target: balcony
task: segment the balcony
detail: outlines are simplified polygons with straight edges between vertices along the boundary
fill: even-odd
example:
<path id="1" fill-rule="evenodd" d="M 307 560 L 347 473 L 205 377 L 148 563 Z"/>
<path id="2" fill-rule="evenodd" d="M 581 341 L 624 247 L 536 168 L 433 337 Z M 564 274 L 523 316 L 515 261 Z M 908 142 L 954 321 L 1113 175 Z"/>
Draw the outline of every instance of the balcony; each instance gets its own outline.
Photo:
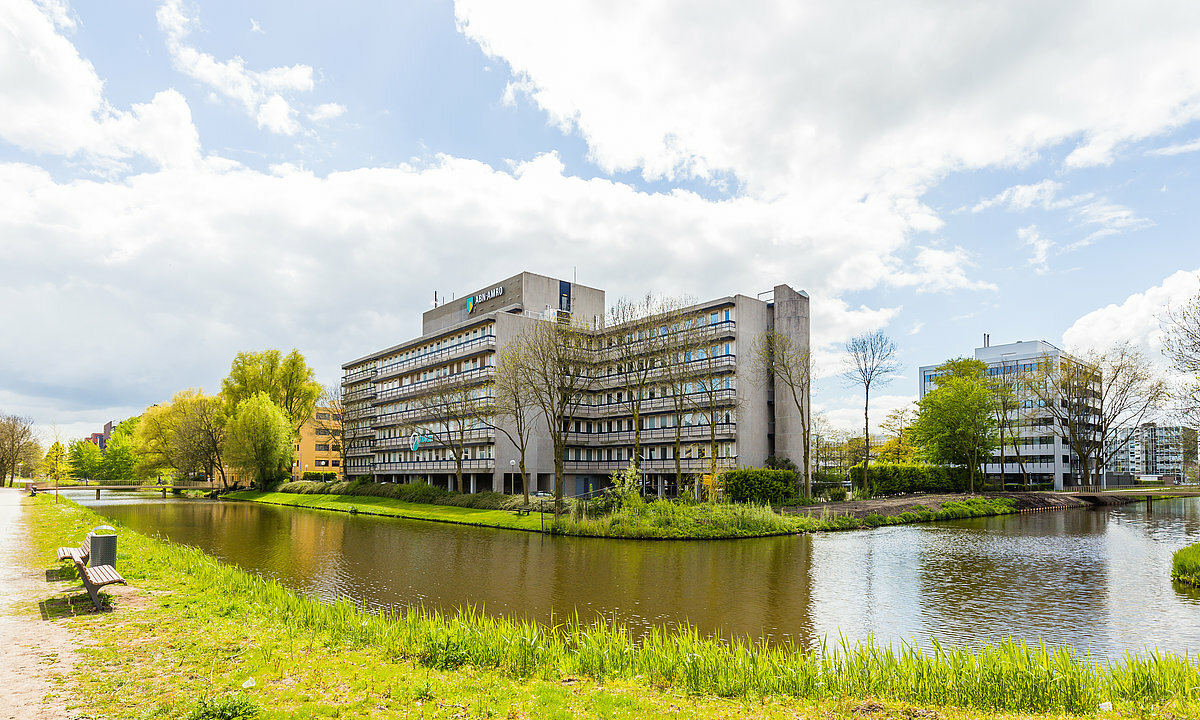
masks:
<path id="1" fill-rule="evenodd" d="M 346 385 L 351 384 L 374 377 L 377 372 L 375 368 L 368 368 L 343 376 L 341 385 Z"/>
<path id="2" fill-rule="evenodd" d="M 393 462 L 375 463 L 374 473 L 411 473 L 438 472 L 453 473 L 456 469 L 456 464 L 454 460 L 438 460 L 432 461 Z M 479 458 L 477 459 L 463 459 L 462 466 L 463 471 L 490 470 L 495 469 L 495 458 Z"/>
<path id="3" fill-rule="evenodd" d="M 629 415 L 627 401 L 618 402 L 581 406 L 575 416 L 581 418 L 610 418 Z M 641 412 L 645 413 L 660 410 L 675 410 L 675 400 L 673 396 L 642 399 Z M 708 394 L 703 392 L 694 392 L 684 396 L 684 412 L 703 412 L 709 404 Z M 736 400 L 737 392 L 735 388 L 717 390 L 713 399 L 717 407 L 724 407 Z"/>
<path id="4" fill-rule="evenodd" d="M 374 397 L 376 394 L 376 389 L 372 386 L 347 393 L 343 398 L 344 403 L 352 403 Z"/>
<path id="5" fill-rule="evenodd" d="M 412 440 L 411 436 L 400 436 L 402 437 L 383 438 L 376 440 L 375 447 L 379 449 L 387 449 L 398 448 L 407 449 L 411 447 Z M 481 441 L 491 441 L 495 436 L 496 430 L 493 428 L 482 428 L 464 432 L 463 440 L 468 443 L 477 443 Z M 458 439 L 456 435 L 455 440 Z"/>
<path id="6" fill-rule="evenodd" d="M 377 391 L 374 404 L 382 404 L 394 399 L 408 396 L 419 395 L 424 391 L 434 386 L 437 382 L 452 379 L 456 382 L 476 381 L 481 382 L 491 375 L 494 369 L 491 365 L 437 378 L 433 378 L 390 389 Z"/>
<path id="7" fill-rule="evenodd" d="M 411 423 L 444 417 L 446 413 L 438 411 L 447 406 L 425 408 L 425 407 L 393 412 L 377 416 L 372 422 L 372 427 L 377 428 Z M 482 398 L 477 401 L 481 406 L 478 412 L 483 415 L 494 410 L 494 398 Z"/>
<path id="8" fill-rule="evenodd" d="M 576 473 L 584 472 L 591 473 L 601 472 L 606 474 L 626 468 L 629 464 L 629 460 L 565 460 L 564 471 Z M 643 472 L 668 473 L 675 472 L 675 459 L 648 459 L 641 462 L 640 467 Z M 710 472 L 712 466 L 710 458 L 681 458 L 680 463 L 682 471 L 689 474 Z M 718 472 L 735 468 L 736 458 L 717 458 Z"/>
<path id="9" fill-rule="evenodd" d="M 622 445 L 633 445 L 635 432 L 630 430 L 615 432 L 570 432 L 567 441 L 574 445 L 597 446 Z M 641 433 L 641 445 L 654 444 L 673 443 L 675 439 L 675 427 L 643 429 Z M 693 442 L 710 438 L 710 429 L 708 425 L 702 424 L 680 427 L 680 441 Z M 718 440 L 728 440 L 736 436 L 736 423 L 716 423 L 716 436 Z"/>
<path id="10" fill-rule="evenodd" d="M 381 379 L 398 375 L 413 369 L 444 362 L 470 353 L 489 348 L 494 349 L 496 344 L 495 335 L 487 335 L 460 343 L 435 351 L 401 361 L 390 363 L 379 368 L 377 379 Z"/>

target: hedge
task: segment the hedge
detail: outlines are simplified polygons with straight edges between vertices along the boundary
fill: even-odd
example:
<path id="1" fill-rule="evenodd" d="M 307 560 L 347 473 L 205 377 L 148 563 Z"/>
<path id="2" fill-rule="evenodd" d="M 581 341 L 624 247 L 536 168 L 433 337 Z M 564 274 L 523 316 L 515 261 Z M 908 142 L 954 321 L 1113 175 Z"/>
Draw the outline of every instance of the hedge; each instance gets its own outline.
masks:
<path id="1" fill-rule="evenodd" d="M 795 494 L 794 486 L 796 475 L 795 471 L 760 468 L 742 468 L 724 472 L 720 476 L 725 495 L 731 502 L 746 503 L 771 503 L 780 502 L 791 497 Z"/>
<path id="2" fill-rule="evenodd" d="M 304 471 L 301 477 L 301 481 L 308 482 L 331 482 L 337 480 L 337 472 L 313 471 Z"/>
<path id="3" fill-rule="evenodd" d="M 868 470 L 868 484 L 874 495 L 895 495 L 909 493 L 964 493 L 968 487 L 969 475 L 967 468 L 914 464 L 872 464 Z M 862 485 L 862 465 L 858 464 L 851 468 L 851 474 L 855 487 Z"/>

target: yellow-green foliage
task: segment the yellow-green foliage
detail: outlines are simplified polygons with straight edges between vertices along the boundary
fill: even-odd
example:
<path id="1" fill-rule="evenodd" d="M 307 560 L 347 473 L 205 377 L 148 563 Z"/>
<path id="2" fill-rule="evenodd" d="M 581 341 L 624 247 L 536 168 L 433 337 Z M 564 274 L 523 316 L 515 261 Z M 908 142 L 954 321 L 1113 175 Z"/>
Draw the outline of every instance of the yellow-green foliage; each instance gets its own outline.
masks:
<path id="1" fill-rule="evenodd" d="M 1172 573 L 1172 578 L 1196 586 L 1200 586 L 1200 542 L 1180 549 L 1173 554 Z"/>
<path id="2" fill-rule="evenodd" d="M 696 630 L 654 629 L 638 642 L 621 623 L 572 617 L 550 625 L 490 616 L 470 607 L 452 614 L 421 608 L 366 613 L 350 600 L 327 602 L 305 598 L 272 582 L 218 562 L 195 549 L 170 545 L 121 527 L 119 564 L 134 587 L 148 592 L 157 615 L 129 625 L 128 632 L 159 633 L 160 651 L 181 664 L 155 662 L 105 675 L 106 662 L 83 662 L 83 680 L 96 704 L 145 692 L 147 682 L 163 693 L 146 700 L 179 703 L 181 689 L 210 696 L 237 690 L 246 676 L 257 673 L 262 681 L 259 693 L 276 693 L 262 707 L 279 708 L 279 693 L 292 692 L 288 703 L 329 704 L 331 692 L 340 693 L 358 717 L 393 708 L 394 697 L 379 695 L 373 678 L 385 678 L 405 704 L 431 698 L 445 673 L 568 683 L 584 678 L 643 689 L 662 688 L 699 698 L 718 696 L 765 704 L 783 698 L 836 702 L 848 698 L 869 698 L 996 711 L 1093 714 L 1105 700 L 1144 718 L 1147 709 L 1170 702 L 1173 714 L 1191 714 L 1200 700 L 1200 669 L 1191 659 L 1168 653 L 1128 654 L 1119 662 L 1099 664 L 1071 649 L 1011 642 L 989 643 L 978 649 L 881 645 L 843 640 L 810 651 L 785 643 L 766 647 L 746 639 L 703 638 Z M 76 540 L 102 519 L 79 506 L 38 499 L 33 518 L 41 557 L 52 564 L 55 545 Z M 346 673 L 341 681 L 314 688 L 312 679 L 324 677 L 332 666 Z M 397 679 L 395 667 L 410 663 L 429 672 L 424 678 L 407 670 Z M 373 664 L 345 666 L 343 657 L 377 657 Z M 117 651 L 98 658 L 114 664 L 129 662 Z M 475 703 L 473 692 L 447 702 Z M 112 643 L 124 641 L 120 633 L 109 636 Z M 93 616 L 88 621 L 118 622 Z M 105 646 L 87 650 L 105 654 Z"/>

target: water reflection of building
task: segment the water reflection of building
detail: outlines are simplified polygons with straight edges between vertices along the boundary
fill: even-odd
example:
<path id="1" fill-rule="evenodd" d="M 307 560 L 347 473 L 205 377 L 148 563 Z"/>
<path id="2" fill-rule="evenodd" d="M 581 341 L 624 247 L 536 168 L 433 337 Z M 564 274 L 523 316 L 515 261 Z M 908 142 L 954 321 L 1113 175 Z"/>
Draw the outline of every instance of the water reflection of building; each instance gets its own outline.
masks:
<path id="1" fill-rule="evenodd" d="M 482 384 L 494 372 L 497 353 L 534 322 L 569 322 L 596 340 L 591 348 L 598 373 L 597 385 L 579 405 L 563 460 L 567 495 L 603 485 L 610 474 L 627 466 L 634 451 L 633 416 L 625 397 L 626 378 L 610 339 L 630 329 L 628 325 L 606 326 L 605 291 L 530 273 L 522 273 L 461 298 L 444 303 L 422 314 L 422 335 L 344 364 L 343 388 L 346 419 L 347 477 L 373 476 L 378 480 L 405 482 L 420 479 L 445 487 L 454 481 L 455 463 L 451 450 L 412 431 L 418 415 L 431 413 L 416 400 L 429 385 L 451 376 L 477 377 Z M 703 339 L 697 348 L 679 356 L 679 363 L 705 367 L 706 377 L 717 383 L 716 400 L 707 404 L 695 383 L 673 388 L 661 377 L 641 404 L 641 471 L 649 485 L 675 490 L 675 426 L 682 428 L 680 463 L 685 474 L 707 473 L 712 466 L 709 416 L 715 419 L 717 466 L 762 465 L 770 454 L 802 458 L 799 414 L 791 403 L 774 403 L 770 391 L 753 380 L 751 349 L 755 337 L 769 329 L 788 336 L 796 347 L 809 348 L 809 295 L 780 284 L 766 300 L 738 294 L 698 303 L 676 313 L 677 322 L 652 331 Z M 518 452 L 504 434 L 477 422 L 471 429 L 463 463 L 464 489 L 511 492 L 522 487 L 511 470 Z M 554 475 L 553 444 L 539 417 L 525 456 L 531 489 L 552 491 Z M 688 410 L 681 414 L 672 402 L 676 394 L 687 395 Z"/>
<path id="2" fill-rule="evenodd" d="M 1198 437 L 1196 428 L 1177 425 L 1161 425 L 1150 421 L 1132 429 L 1126 429 L 1117 433 L 1115 443 L 1108 449 L 1112 459 L 1108 465 L 1111 485 L 1114 476 L 1179 482 L 1186 478 L 1194 478 L 1196 474 L 1198 449 Z"/>

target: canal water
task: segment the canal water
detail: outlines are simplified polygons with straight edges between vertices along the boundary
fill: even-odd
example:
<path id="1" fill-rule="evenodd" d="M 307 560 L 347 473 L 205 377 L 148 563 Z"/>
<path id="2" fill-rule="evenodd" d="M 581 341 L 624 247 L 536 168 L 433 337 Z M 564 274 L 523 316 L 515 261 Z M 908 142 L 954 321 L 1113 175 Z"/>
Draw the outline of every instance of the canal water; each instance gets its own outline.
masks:
<path id="1" fill-rule="evenodd" d="M 244 503 L 107 494 L 98 502 L 88 490 L 69 494 L 74 500 L 141 532 L 192 546 L 317 598 L 348 598 L 373 609 L 418 604 L 446 610 L 472 603 L 492 613 L 547 621 L 577 612 L 581 618 L 614 618 L 639 633 L 652 626 L 691 623 L 703 633 L 792 640 L 809 648 L 827 640 L 873 638 L 882 643 L 909 641 L 975 645 L 1007 637 L 1071 645 L 1096 657 L 1118 658 L 1128 649 L 1200 653 L 1200 591 L 1170 581 L 1170 554 L 1179 547 L 1200 540 L 1200 497 L 1098 509 L 1057 511 L 853 532 L 734 541 L 658 542 L 571 538 Z"/>

